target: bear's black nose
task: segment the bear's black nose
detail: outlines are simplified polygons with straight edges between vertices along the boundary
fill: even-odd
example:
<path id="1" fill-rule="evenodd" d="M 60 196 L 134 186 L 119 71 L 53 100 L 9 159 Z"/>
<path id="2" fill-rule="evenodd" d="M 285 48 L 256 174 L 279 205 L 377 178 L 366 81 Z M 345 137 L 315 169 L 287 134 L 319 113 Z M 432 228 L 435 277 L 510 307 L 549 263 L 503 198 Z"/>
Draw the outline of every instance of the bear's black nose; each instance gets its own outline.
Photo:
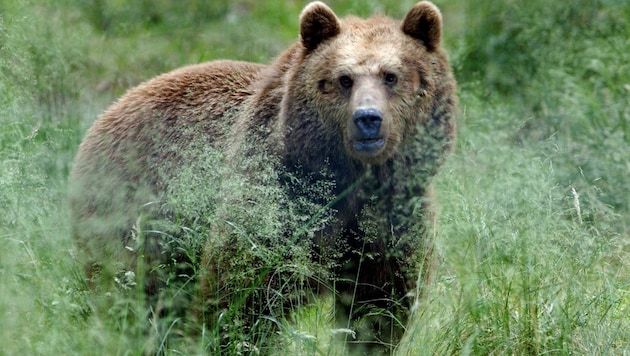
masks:
<path id="1" fill-rule="evenodd" d="M 359 108 L 354 112 L 353 116 L 353 120 L 355 124 L 359 130 L 364 139 L 374 139 L 379 137 L 379 133 L 382 121 L 382 113 L 378 109 L 372 108 Z"/>

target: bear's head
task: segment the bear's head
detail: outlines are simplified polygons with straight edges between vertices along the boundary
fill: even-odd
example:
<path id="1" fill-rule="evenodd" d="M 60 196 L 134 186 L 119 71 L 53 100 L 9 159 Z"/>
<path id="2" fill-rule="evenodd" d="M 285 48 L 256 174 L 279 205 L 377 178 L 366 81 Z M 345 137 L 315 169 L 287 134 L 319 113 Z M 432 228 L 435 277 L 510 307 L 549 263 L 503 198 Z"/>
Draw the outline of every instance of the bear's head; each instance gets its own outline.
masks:
<path id="1" fill-rule="evenodd" d="M 314 112 L 319 125 L 336 138 L 336 145 L 342 142 L 345 150 L 350 156 L 366 164 L 381 164 L 398 152 L 400 144 L 417 132 L 419 125 L 430 119 L 436 87 L 447 61 L 443 52 L 440 48 L 442 20 L 439 9 L 430 2 L 422 1 L 413 6 L 401 22 L 381 16 L 364 19 L 352 17 L 339 19 L 329 7 L 320 2 L 313 2 L 306 6 L 300 16 L 300 48 L 288 76 L 283 110 L 290 115 L 308 120 L 314 120 L 310 116 Z"/>

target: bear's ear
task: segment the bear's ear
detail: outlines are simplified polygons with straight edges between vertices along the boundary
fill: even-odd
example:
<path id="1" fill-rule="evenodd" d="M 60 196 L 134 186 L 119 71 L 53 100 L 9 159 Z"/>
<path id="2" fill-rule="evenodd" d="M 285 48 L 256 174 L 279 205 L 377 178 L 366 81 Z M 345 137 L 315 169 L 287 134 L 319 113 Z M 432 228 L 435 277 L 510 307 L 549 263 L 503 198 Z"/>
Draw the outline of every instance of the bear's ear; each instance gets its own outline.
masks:
<path id="1" fill-rule="evenodd" d="M 300 30 L 301 40 L 304 46 L 309 52 L 314 50 L 320 43 L 327 39 L 334 37 L 340 33 L 340 24 L 338 19 L 332 10 L 322 2 L 316 1 L 307 5 L 303 10 L 300 16 Z"/>
<path id="2" fill-rule="evenodd" d="M 441 42 L 442 18 L 440 11 L 435 5 L 427 1 L 421 1 L 411 8 L 405 17 L 402 23 L 402 31 L 406 34 L 423 42 L 429 51 L 432 51 L 439 47 Z"/>

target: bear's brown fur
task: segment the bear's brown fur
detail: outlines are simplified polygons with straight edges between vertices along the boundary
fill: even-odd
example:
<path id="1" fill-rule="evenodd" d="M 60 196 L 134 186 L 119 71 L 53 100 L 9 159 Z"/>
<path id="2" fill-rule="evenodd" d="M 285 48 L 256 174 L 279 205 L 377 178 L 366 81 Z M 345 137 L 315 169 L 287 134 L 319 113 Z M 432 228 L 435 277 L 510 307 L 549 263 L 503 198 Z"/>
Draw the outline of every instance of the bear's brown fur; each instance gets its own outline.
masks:
<path id="1" fill-rule="evenodd" d="M 230 61 L 219 61 L 187 67 L 162 75 L 131 90 L 100 117 L 82 142 L 71 177 L 71 201 L 74 235 L 88 262 L 119 261 L 122 268 L 132 268 L 138 253 L 128 248 L 132 227 L 140 217 L 163 214 L 157 202 L 164 201 L 173 173 L 196 162 L 184 154 L 200 142 L 227 155 L 227 164 L 252 153 L 251 148 L 277 159 L 282 169 L 297 177 L 308 176 L 310 180 L 331 179 L 334 184 L 334 221 L 321 229 L 312 242 L 315 258 L 341 238 L 348 248 L 338 254 L 334 272 L 338 315 L 343 324 L 381 309 L 382 316 L 367 319 L 376 332 L 362 341 L 395 343 L 422 288 L 430 281 L 435 260 L 432 239 L 426 228 L 432 218 L 428 197 L 430 182 L 453 144 L 455 131 L 456 87 L 441 41 L 442 21 L 440 12 L 433 4 L 423 1 L 413 6 L 402 22 L 383 17 L 339 19 L 325 4 L 316 1 L 306 6 L 300 17 L 300 39 L 268 66 Z M 160 246 L 147 235 L 143 255 L 149 264 L 160 262 Z M 204 281 L 205 298 L 215 298 L 217 278 L 210 270 Z M 282 183 L 289 194 L 297 194 L 289 180 Z M 206 251 L 205 265 L 212 266 L 211 256 L 217 251 Z M 154 293 L 159 285 L 151 282 L 146 289 Z"/>

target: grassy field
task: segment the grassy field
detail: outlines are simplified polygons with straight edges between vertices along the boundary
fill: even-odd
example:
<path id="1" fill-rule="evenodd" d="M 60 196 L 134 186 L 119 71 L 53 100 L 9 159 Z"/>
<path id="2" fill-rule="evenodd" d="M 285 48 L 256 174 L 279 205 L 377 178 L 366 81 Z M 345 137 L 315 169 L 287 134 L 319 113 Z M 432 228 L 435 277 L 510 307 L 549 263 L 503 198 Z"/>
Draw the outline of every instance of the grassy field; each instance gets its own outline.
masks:
<path id="1" fill-rule="evenodd" d="M 397 351 L 401 355 L 440 354 L 502 355 L 507 354 L 630 354 L 630 21 L 630 2 L 619 0 L 552 2 L 540 0 L 475 1 L 436 1 L 445 16 L 445 40 L 460 86 L 461 112 L 457 149 L 435 181 L 440 207 L 438 237 L 441 264 L 430 296 Z M 304 2 L 262 4 L 255 1 L 110 1 L 104 0 L 0 1 L 0 355 L 55 354 L 141 354 L 145 350 L 166 354 L 202 354 L 212 350 L 213 335 L 176 333 L 168 326 L 126 314 L 142 298 L 130 292 L 109 296 L 114 306 L 105 315 L 94 312 L 97 296 L 85 286 L 69 231 L 66 181 L 78 144 L 97 115 L 125 90 L 153 76 L 182 65 L 220 58 L 268 62 L 297 37 L 297 17 Z M 278 341 L 287 353 L 334 354 L 342 351 L 329 343 L 328 300 L 315 305 L 303 309 L 293 322 L 283 322 Z M 330 1 L 336 13 L 366 15 L 379 11 L 401 18 L 414 2 L 408 1 Z"/>

